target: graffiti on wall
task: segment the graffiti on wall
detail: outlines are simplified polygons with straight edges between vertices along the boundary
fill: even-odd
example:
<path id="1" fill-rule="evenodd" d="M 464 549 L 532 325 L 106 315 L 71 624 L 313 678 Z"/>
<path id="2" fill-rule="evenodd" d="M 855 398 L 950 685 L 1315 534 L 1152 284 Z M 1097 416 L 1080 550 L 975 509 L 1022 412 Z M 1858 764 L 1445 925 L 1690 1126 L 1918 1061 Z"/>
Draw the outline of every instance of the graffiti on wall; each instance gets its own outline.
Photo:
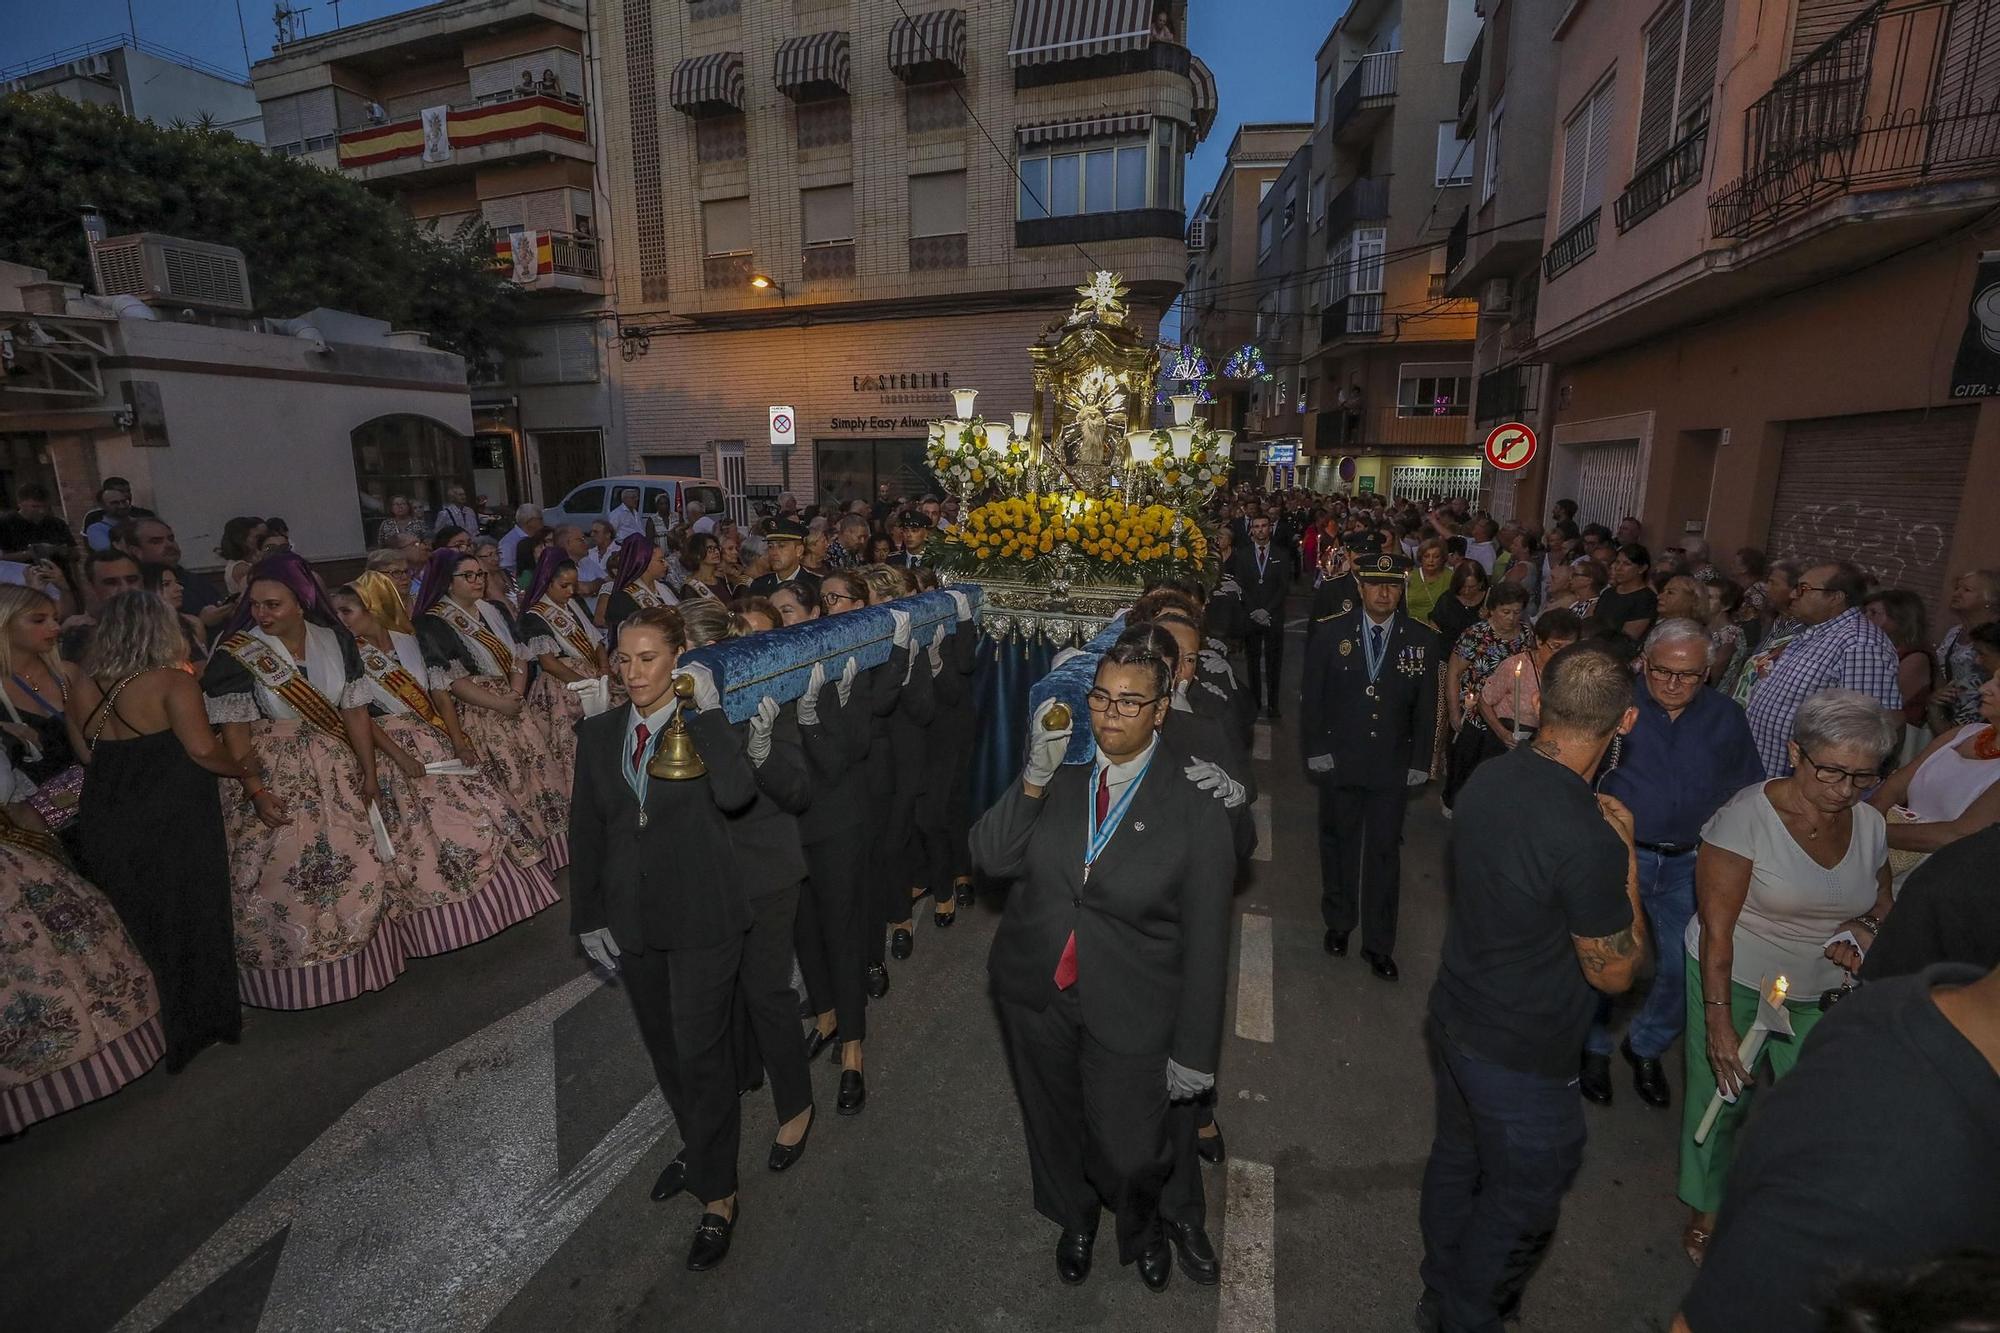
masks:
<path id="1" fill-rule="evenodd" d="M 1887 586 L 1910 588 L 1930 599 L 1949 546 L 1949 536 L 1939 524 L 1926 521 L 1906 522 L 1886 507 L 1851 500 L 1830 504 L 1808 504 L 1774 523 L 1772 558 L 1843 559 L 1853 562 Z"/>

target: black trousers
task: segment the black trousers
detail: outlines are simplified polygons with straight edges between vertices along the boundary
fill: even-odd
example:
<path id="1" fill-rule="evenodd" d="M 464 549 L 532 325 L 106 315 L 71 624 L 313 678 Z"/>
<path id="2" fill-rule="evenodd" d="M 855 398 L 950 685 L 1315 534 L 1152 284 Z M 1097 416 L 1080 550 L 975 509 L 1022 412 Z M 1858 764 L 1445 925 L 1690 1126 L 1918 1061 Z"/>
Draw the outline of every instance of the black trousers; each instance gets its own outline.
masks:
<path id="1" fill-rule="evenodd" d="M 1252 624 L 1245 633 L 1245 652 L 1249 691 L 1253 707 L 1279 707 L 1284 635 L 1283 623 L 1283 608 L 1272 612 L 1273 624 L 1267 628 Z"/>
<path id="2" fill-rule="evenodd" d="M 1319 814 L 1323 920 L 1327 929 L 1351 933 L 1359 919 L 1364 950 L 1382 954 L 1393 953 L 1397 933 L 1400 887 L 1400 854 L 1407 797 L 1399 772 L 1395 786 L 1363 787 L 1322 782 L 1319 788 Z"/>
<path id="3" fill-rule="evenodd" d="M 1447 771 L 1440 802 L 1447 811 L 1452 808 L 1458 793 L 1478 766 L 1486 760 L 1506 752 L 1506 745 L 1487 728 L 1468 720 L 1454 736 L 1447 750 Z"/>
<path id="4" fill-rule="evenodd" d="M 870 933 L 868 962 L 879 965 L 884 961 L 888 925 L 913 918 L 910 889 L 915 886 L 915 860 L 912 853 L 916 804 L 918 797 L 916 776 L 899 775 L 897 790 L 886 799 L 887 820 L 876 828 L 871 851 L 871 883 L 867 890 L 872 897 L 872 929 Z"/>
<path id="5" fill-rule="evenodd" d="M 810 877 L 801 890 L 793 940 L 814 1013 L 833 1010 L 842 1040 L 863 1040 L 866 1034 L 866 934 L 877 933 L 862 907 L 863 863 L 867 853 L 864 835 L 857 829 L 803 845 Z"/>
<path id="6" fill-rule="evenodd" d="M 1171 1157 L 1170 1171 L 1162 1190 L 1159 1212 L 1164 1220 L 1186 1225 L 1205 1226 L 1205 1192 L 1202 1177 L 1202 1164 L 1196 1153 L 1197 1130 L 1213 1121 L 1213 1089 L 1208 1093 L 1192 1101 L 1170 1103 L 1167 1111 L 1166 1128 Z"/>
<path id="7" fill-rule="evenodd" d="M 689 1193 L 700 1202 L 712 1202 L 736 1193 L 740 1123 L 735 1045 L 732 1039 L 732 1017 L 747 935 L 716 945 L 667 950 L 625 948 L 617 966 L 662 1092 L 684 1140 Z"/>
<path id="8" fill-rule="evenodd" d="M 748 898 L 754 921 L 744 940 L 734 1020 L 738 1087 L 752 1081 L 760 1064 L 767 1074 L 778 1119 L 783 1124 L 812 1103 L 810 1076 L 804 1054 L 796 993 L 790 984 L 794 929 L 800 892 L 797 884 Z"/>
<path id="9" fill-rule="evenodd" d="M 1120 1262 L 1133 1262 L 1157 1233 L 1163 1186 L 1171 1169 L 1165 1051 L 1134 1056 L 1113 1053 L 1090 1035 L 1084 1026 L 1076 987 L 1057 993 L 1042 1013 L 1005 1000 L 997 1001 L 1025 1126 L 1036 1211 L 1066 1230 L 1095 1232 L 1101 1203 L 1114 1213 Z"/>

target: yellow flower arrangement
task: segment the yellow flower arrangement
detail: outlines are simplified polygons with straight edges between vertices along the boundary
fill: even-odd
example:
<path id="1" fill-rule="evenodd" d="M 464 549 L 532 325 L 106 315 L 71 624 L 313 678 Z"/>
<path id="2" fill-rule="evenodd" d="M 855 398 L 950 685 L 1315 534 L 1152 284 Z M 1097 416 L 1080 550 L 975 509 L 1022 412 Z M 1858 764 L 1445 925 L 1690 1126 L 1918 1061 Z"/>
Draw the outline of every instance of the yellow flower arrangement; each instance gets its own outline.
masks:
<path id="1" fill-rule="evenodd" d="M 943 538 L 943 562 L 990 569 L 994 560 L 1036 564 L 1065 544 L 1093 564 L 1116 567 L 1120 571 L 1172 562 L 1169 568 L 1141 571 L 1158 574 L 1208 561 L 1208 544 L 1197 524 L 1173 508 L 1162 504 L 1132 505 L 1117 497 L 1097 498 L 1077 491 L 991 500 L 968 511 L 959 530 Z"/>

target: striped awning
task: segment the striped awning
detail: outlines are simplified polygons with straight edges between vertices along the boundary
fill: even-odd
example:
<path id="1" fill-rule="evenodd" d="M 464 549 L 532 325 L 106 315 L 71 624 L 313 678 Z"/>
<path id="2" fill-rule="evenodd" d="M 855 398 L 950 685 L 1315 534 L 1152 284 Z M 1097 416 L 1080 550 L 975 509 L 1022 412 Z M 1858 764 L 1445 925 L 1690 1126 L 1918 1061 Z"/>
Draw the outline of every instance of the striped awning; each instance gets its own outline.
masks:
<path id="1" fill-rule="evenodd" d="M 1039 144 L 1096 138 L 1132 136 L 1150 132 L 1152 115 L 1142 111 L 1115 115 L 1047 122 L 1017 127 L 1017 136 L 1020 146 L 1025 148 Z"/>
<path id="2" fill-rule="evenodd" d="M 743 111 L 744 102 L 744 58 L 742 52 L 716 52 L 708 55 L 684 59 L 675 66 L 670 80 L 670 104 L 691 117 Z"/>
<path id="3" fill-rule="evenodd" d="M 832 31 L 788 39 L 779 46 L 775 55 L 773 81 L 778 90 L 795 99 L 805 96 L 847 92 L 850 66 L 849 35 L 844 31 Z"/>
<path id="4" fill-rule="evenodd" d="M 1218 113 L 1218 98 L 1216 82 L 1211 70 L 1199 57 L 1190 55 L 1190 78 L 1193 85 L 1193 118 L 1196 142 L 1205 139 L 1213 125 Z"/>
<path id="5" fill-rule="evenodd" d="M 892 28 L 889 44 L 889 65 L 894 74 L 905 81 L 963 75 L 965 64 L 966 26 L 964 10 L 954 8 L 901 17 Z"/>
<path id="6" fill-rule="evenodd" d="M 1016 0 L 1009 54 L 1014 66 L 1052 63 L 1141 48 L 1150 43 L 1151 0 Z"/>

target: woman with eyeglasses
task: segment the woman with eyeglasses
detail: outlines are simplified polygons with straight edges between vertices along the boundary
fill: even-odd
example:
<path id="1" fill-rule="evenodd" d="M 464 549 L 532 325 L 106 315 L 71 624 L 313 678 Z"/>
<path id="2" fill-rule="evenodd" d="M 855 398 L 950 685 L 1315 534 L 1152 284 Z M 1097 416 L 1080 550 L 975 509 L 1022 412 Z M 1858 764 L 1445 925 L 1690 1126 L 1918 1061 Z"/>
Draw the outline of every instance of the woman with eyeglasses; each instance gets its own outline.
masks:
<path id="1" fill-rule="evenodd" d="M 1821 1016 L 1820 997 L 1847 982 L 1893 905 L 1885 817 L 1860 799 L 1875 784 L 1900 737 L 1901 719 L 1858 690 L 1824 689 L 1799 707 L 1788 747 L 1793 773 L 1746 788 L 1721 807 L 1703 828 L 1696 866 L 1696 913 L 1687 934 L 1687 1094 L 1684 1100 L 1679 1195 L 1691 1211 L 1682 1246 L 1698 1265 L 1711 1235 L 1738 1132 L 1753 1098 L 1754 1075 L 1738 1059 L 1739 1044 L 1756 1019 L 1761 998 L 1782 975 L 1793 1036 L 1771 1033 L 1764 1047 L 1774 1080 L 1791 1072 L 1804 1041 Z M 1724 1104 L 1710 1134 L 1697 1146 L 1693 1136 L 1717 1088 L 1735 1101 Z"/>
<path id="2" fill-rule="evenodd" d="M 1448 813 L 1458 792 L 1487 753 L 1491 734 L 1477 704 L 1481 690 L 1505 660 L 1532 650 L 1535 632 L 1524 621 L 1528 600 L 1527 588 L 1505 581 L 1492 585 L 1486 599 L 1486 615 L 1458 637 L 1446 662 L 1446 705 L 1454 736 L 1448 756 L 1448 774 L 1440 799 Z"/>
<path id="3" fill-rule="evenodd" d="M 1190 1274 L 1201 1271 L 1183 1226 L 1162 1221 L 1161 1195 L 1176 1155 L 1168 1130 L 1169 1101 L 1190 1101 L 1212 1088 L 1220 1053 L 1235 857 L 1224 805 L 1186 774 L 1193 761 L 1159 737 L 1172 693 L 1172 665 L 1158 645 L 1164 631 L 1145 625 L 1123 635 L 1099 662 L 1087 700 L 1093 752 L 1088 763 L 1064 764 L 1075 719 L 1051 716 L 1055 701 L 1044 702 L 1029 723 L 1023 774 L 971 830 L 972 857 L 982 874 L 1014 882 L 987 961 L 1025 1122 L 1035 1207 L 1060 1229 L 1054 1264 L 1063 1283 L 1080 1284 L 1089 1274 L 1102 1207 L 1113 1212 L 1120 1263 L 1136 1263 L 1148 1288 L 1162 1291 L 1170 1278 L 1170 1239 Z"/>
<path id="4" fill-rule="evenodd" d="M 688 535 L 682 558 L 691 572 L 679 591 L 680 599 L 712 598 L 726 602 L 731 593 L 722 580 L 722 548 L 714 534 L 704 532 Z"/>

